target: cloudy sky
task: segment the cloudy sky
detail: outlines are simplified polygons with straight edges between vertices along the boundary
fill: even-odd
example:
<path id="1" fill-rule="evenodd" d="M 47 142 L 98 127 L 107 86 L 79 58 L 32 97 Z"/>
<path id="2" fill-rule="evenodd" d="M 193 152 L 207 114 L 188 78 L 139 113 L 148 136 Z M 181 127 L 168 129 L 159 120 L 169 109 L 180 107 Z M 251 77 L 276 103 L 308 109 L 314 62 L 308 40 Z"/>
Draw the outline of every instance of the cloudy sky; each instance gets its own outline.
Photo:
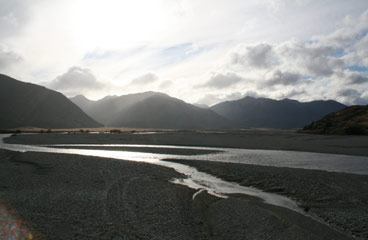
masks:
<path id="1" fill-rule="evenodd" d="M 267 97 L 276 99 L 289 98 L 305 101 L 320 99 L 333 99 L 348 104 L 368 104 L 368 0 L 172 0 L 0 0 L 0 72 L 21 80 L 38 84 L 60 91 L 67 96 L 82 94 L 92 99 L 99 99 L 106 95 L 120 95 L 151 90 L 163 92 L 191 103 L 213 104 L 220 101 L 238 99 L 245 96 Z"/>

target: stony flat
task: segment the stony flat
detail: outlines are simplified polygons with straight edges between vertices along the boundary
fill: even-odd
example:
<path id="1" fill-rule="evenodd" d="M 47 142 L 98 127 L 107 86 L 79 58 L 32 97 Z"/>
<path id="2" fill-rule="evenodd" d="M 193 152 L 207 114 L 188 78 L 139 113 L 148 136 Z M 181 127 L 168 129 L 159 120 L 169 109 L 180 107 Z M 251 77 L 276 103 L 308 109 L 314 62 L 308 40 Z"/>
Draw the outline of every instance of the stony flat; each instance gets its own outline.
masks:
<path id="1" fill-rule="evenodd" d="M 39 238 L 50 239 L 354 239 L 365 239 L 367 235 L 367 201 L 368 179 L 365 175 L 330 173 L 321 171 L 209 162 L 189 161 L 184 163 L 224 179 L 289 196 L 296 200 L 306 211 L 306 215 L 297 213 L 287 209 L 266 204 L 256 198 L 244 195 L 232 195 L 225 199 L 215 197 L 203 192 L 193 198 L 195 190 L 171 183 L 170 179 L 186 177 L 169 168 L 143 163 L 77 155 L 28 152 L 24 153 L 0 150 L 0 200 L 16 218 L 22 219 L 24 224 Z M 114 143 L 200 145 L 226 147 L 242 147 L 259 148 L 261 143 L 271 149 L 278 148 L 283 149 L 292 148 L 296 150 L 334 152 L 334 148 L 346 154 L 366 155 L 365 141 L 358 137 L 343 138 L 306 135 L 299 135 L 289 132 L 259 132 L 254 131 L 246 133 L 180 133 L 140 135 L 130 134 L 54 134 L 20 135 L 8 138 L 6 142 L 32 144 L 81 143 Z"/>

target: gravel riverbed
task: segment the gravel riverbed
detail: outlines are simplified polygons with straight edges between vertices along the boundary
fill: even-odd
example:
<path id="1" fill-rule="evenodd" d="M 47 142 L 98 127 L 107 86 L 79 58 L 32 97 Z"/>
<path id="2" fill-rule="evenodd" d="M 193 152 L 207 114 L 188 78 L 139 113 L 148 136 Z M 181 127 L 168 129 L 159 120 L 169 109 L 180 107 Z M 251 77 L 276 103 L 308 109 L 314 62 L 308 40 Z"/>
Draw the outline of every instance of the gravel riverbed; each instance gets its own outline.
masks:
<path id="1" fill-rule="evenodd" d="M 174 178 L 182 178 L 186 177 L 169 168 L 143 163 L 76 155 L 28 152 L 24 153 L 0 150 L 0 206 L 4 207 L 30 229 L 37 238 L 46 239 L 353 239 L 367 239 L 368 214 L 367 205 L 368 181 L 365 175 L 334 173 L 314 170 L 294 169 L 204 161 L 170 160 L 183 163 L 226 180 L 288 196 L 294 199 L 309 213 L 322 221 L 286 209 L 266 204 L 256 198 L 244 195 L 232 195 L 226 199 L 218 198 L 203 192 L 192 198 L 196 190 L 169 182 Z M 346 147 L 337 153 L 360 155 L 366 155 L 365 142 L 355 138 L 345 139 L 338 137 L 329 140 L 323 137 L 317 137 L 318 146 L 312 140 L 315 136 L 298 135 L 287 132 L 275 133 L 261 132 L 257 137 L 254 131 L 249 135 L 236 133 L 231 139 L 231 134 L 214 133 L 207 135 L 203 133 L 174 133 L 157 135 L 109 134 L 55 134 L 21 135 L 6 139 L 6 142 L 31 144 L 94 143 L 139 144 L 168 144 L 231 147 L 243 147 L 254 138 L 253 148 L 287 148 L 286 139 L 291 143 L 293 150 L 312 150 L 316 152 L 333 152 L 333 145 L 337 149 L 346 142 Z M 309 147 L 302 147 L 310 141 Z"/>

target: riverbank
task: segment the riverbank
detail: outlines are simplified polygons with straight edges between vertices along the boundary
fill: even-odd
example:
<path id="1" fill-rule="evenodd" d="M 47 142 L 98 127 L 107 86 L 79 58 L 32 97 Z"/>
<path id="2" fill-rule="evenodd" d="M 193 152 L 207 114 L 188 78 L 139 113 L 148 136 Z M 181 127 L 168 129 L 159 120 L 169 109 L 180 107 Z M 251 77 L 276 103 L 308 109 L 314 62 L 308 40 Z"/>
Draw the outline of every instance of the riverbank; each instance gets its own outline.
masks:
<path id="1" fill-rule="evenodd" d="M 112 144 L 116 143 L 127 144 L 145 144 L 168 145 L 197 146 L 238 148 L 255 149 L 282 150 L 328 153 L 364 156 L 368 156 L 368 136 L 354 136 L 324 135 L 301 134 L 293 131 L 271 130 L 239 130 L 235 131 L 205 131 L 192 131 L 178 132 L 172 131 L 168 132 L 162 131 L 154 133 L 151 132 L 136 134 L 136 132 L 123 132 L 115 134 L 100 134 L 82 133 L 60 134 L 22 134 L 4 140 L 8 143 L 32 144 L 76 144 L 80 143 L 93 144 Z"/>
<path id="2" fill-rule="evenodd" d="M 216 198 L 203 192 L 192 199 L 195 190 L 168 182 L 173 178 L 181 178 L 185 177 L 171 169 L 150 164 L 75 155 L 27 152 L 23 153 L 0 150 L 0 199 L 23 224 L 29 228 L 35 239 L 203 239 L 348 239 L 350 238 L 310 218 L 286 209 L 262 203 L 257 198 L 241 195 L 234 195 L 227 199 Z"/>
<path id="3" fill-rule="evenodd" d="M 184 163 L 227 180 L 289 196 L 297 200 L 307 212 L 320 217 L 328 226 L 286 209 L 265 204 L 256 198 L 243 195 L 234 195 L 227 199 L 220 199 L 201 192 L 193 201 L 192 196 L 196 191 L 183 186 L 170 183 L 170 179 L 185 177 L 171 169 L 150 164 L 84 156 L 43 153 L 22 153 L 0 150 L 0 202 L 6 202 L 37 233 L 47 239 L 96 239 L 276 239 L 347 239 L 354 236 L 359 240 L 367 237 L 367 185 L 366 176 L 351 174 L 338 174 L 319 171 L 212 162 L 189 161 Z M 143 134 L 126 133 L 114 134 L 24 134 L 11 137 L 4 140 L 9 143 L 32 144 L 81 144 L 85 143 L 108 144 L 148 144 L 201 146 L 275 149 L 338 153 L 360 155 L 367 155 L 366 140 L 358 136 L 345 137 L 337 136 L 304 135 L 286 131 L 241 131 L 239 132 L 166 132 Z M 159 153 L 165 153 L 166 149 L 155 149 Z M 179 154 L 186 154 L 181 149 Z M 197 154 L 193 151 L 187 154 Z"/>

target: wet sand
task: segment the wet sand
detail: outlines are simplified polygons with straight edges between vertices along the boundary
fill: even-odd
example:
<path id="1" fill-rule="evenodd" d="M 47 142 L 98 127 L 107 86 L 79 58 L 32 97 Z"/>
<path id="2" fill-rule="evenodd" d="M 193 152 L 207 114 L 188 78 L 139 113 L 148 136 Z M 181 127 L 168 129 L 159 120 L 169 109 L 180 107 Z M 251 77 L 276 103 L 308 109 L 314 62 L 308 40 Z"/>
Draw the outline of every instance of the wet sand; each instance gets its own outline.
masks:
<path id="1" fill-rule="evenodd" d="M 354 236 L 358 239 L 365 239 L 367 232 L 367 177 L 352 174 L 329 173 L 320 171 L 208 162 L 192 161 L 185 163 L 224 179 L 290 196 L 299 201 L 304 208 L 310 213 L 324 219 L 322 223 L 284 208 L 264 204 L 256 198 L 242 195 L 233 195 L 227 199 L 220 199 L 201 192 L 193 201 L 192 196 L 196 191 L 183 186 L 170 183 L 170 179 L 183 177 L 174 170 L 150 164 L 84 156 L 43 153 L 23 153 L 0 150 L 0 201 L 14 209 L 16 215 L 23 219 L 37 236 L 46 239 L 350 239 Z M 232 144 L 238 146 L 247 146 L 255 132 L 246 137 L 235 134 L 233 139 L 229 133 L 213 133 L 209 135 L 194 133 L 181 133 L 177 135 L 170 133 L 166 138 L 161 136 L 124 134 L 54 134 L 24 135 L 8 138 L 6 142 L 33 144 L 80 143 L 159 144 L 172 144 L 226 147 Z M 353 152 L 357 155 L 365 155 L 366 149 L 362 148 L 366 143 L 354 137 L 346 140 L 338 137 L 329 140 L 323 137 L 314 141 L 308 139 L 316 136 L 295 136 L 289 132 L 277 133 L 264 132 L 255 137 L 254 146 L 258 148 L 262 144 L 272 148 L 287 141 L 303 150 L 301 143 L 310 142 L 309 149 L 320 150 L 314 142 L 319 141 L 327 146 L 336 146 L 347 143 L 344 153 Z"/>

